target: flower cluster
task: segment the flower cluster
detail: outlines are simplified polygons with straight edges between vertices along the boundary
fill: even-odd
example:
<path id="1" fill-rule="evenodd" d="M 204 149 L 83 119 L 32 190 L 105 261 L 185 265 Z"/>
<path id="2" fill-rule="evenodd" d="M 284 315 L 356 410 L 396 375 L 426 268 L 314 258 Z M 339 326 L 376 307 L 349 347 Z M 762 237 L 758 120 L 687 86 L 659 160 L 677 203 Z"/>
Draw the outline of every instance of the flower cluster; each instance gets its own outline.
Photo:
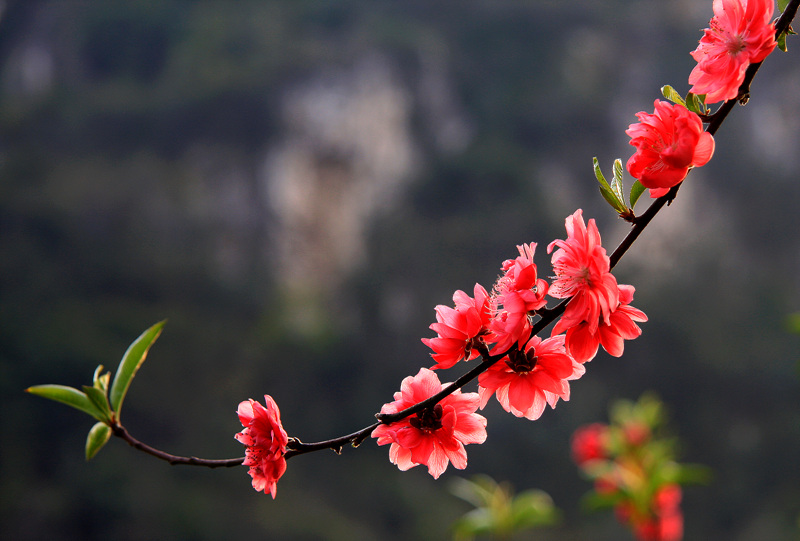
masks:
<path id="1" fill-rule="evenodd" d="M 612 406 L 611 424 L 595 423 L 578 428 L 572 438 L 572 457 L 583 473 L 594 482 L 594 490 L 588 496 L 596 508 L 612 507 L 618 520 L 629 527 L 639 541 L 680 541 L 683 536 L 683 517 L 680 505 L 682 493 L 678 481 L 699 480 L 703 474 L 702 467 L 681 465 L 675 462 L 674 441 L 662 438 L 658 433 L 665 420 L 662 405 L 656 398 L 645 394 L 637 402 L 619 401 Z"/>
<path id="2" fill-rule="evenodd" d="M 462 409 L 460 415 L 474 415 L 478 407 L 484 408 L 493 395 L 504 409 L 516 416 L 534 420 L 539 418 L 548 404 L 554 408 L 559 399 L 570 400 L 570 381 L 580 378 L 585 372 L 584 364 L 595 356 L 601 344 L 611 355 L 621 356 L 624 341 L 638 337 L 642 331 L 635 323 L 647 320 L 643 312 L 630 306 L 634 291 L 631 286 L 619 285 L 610 271 L 610 262 L 594 220 L 586 224 L 580 209 L 566 219 L 567 239 L 554 241 L 548 246 L 555 275 L 552 285 L 540 277 L 534 260 L 536 243 L 518 246 L 518 257 L 504 261 L 490 295 L 482 285 L 475 284 L 473 297 L 460 290 L 453 295 L 454 307 L 436 306 L 436 323 L 429 326 L 438 336 L 421 340 L 433 350 L 434 369 L 445 369 L 480 356 L 487 367 L 478 378 L 478 400 L 471 402 L 472 410 Z M 451 437 L 462 443 L 476 443 L 474 434 L 454 431 L 438 421 L 429 426 L 430 410 L 425 410 L 416 417 L 380 426 L 371 433 L 382 444 L 391 443 L 390 460 L 403 470 L 422 463 L 437 478 L 449 461 L 460 469 L 466 464 L 462 446 L 454 457 L 443 453 Z M 395 413 L 416 403 L 411 398 L 412 385 L 422 385 L 422 375 L 430 388 L 413 396 L 417 402 L 438 392 L 439 382 L 434 373 L 427 370 L 413 379 L 407 378 L 393 403 L 385 405 L 381 413 Z M 547 339 L 532 334 L 535 319 L 546 306 L 548 296 L 557 299 L 568 299 L 563 315 Z"/>

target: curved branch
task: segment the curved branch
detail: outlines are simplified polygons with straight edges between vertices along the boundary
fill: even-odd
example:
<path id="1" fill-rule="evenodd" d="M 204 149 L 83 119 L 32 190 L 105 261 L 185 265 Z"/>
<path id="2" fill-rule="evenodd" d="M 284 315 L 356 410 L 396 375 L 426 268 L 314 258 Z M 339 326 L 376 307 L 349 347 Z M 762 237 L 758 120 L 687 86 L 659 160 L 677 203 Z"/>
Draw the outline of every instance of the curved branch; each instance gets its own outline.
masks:
<path id="1" fill-rule="evenodd" d="M 345 445 L 359 446 L 378 425 L 396 422 L 432 406 L 473 380 L 518 346 L 514 346 L 502 354 L 492 355 L 486 350 L 481 352 L 482 362 L 429 398 L 399 412 L 388 414 L 376 414 L 377 422 L 345 436 L 313 443 L 304 443 L 295 438 L 290 439 L 285 455 L 286 459 L 306 453 L 327 449 L 340 453 Z M 122 438 L 136 449 L 173 464 L 203 466 L 212 468 L 237 466 L 243 464 L 244 458 L 213 460 L 172 455 L 154 448 L 133 438 L 122 425 L 116 424 L 111 427 L 114 435 Z M 667 194 L 654 200 L 648 209 L 634 220 L 632 228 L 609 257 L 612 270 L 657 214 L 676 197 L 681 183 L 670 189 Z M 703 117 L 707 132 L 714 135 L 737 103 L 745 103 L 749 98 L 750 86 L 763 61 L 748 67 L 737 98 L 725 101 L 713 114 Z M 565 299 L 553 308 L 535 312 L 541 318 L 535 322 L 532 329 L 532 336 L 538 334 L 562 315 L 569 300 Z M 800 5 L 800 0 L 791 0 L 775 25 L 776 37 L 789 31 Z"/>
<path id="2" fill-rule="evenodd" d="M 202 466 L 211 468 L 228 467 L 232 467 L 242 465 L 244 457 L 233 459 L 222 459 L 218 460 L 193 457 L 188 457 L 173 455 L 154 448 L 132 437 L 125 427 L 116 422 L 111 428 L 114 435 L 121 438 L 134 448 L 155 457 L 168 462 L 172 465 L 185 465 Z"/>

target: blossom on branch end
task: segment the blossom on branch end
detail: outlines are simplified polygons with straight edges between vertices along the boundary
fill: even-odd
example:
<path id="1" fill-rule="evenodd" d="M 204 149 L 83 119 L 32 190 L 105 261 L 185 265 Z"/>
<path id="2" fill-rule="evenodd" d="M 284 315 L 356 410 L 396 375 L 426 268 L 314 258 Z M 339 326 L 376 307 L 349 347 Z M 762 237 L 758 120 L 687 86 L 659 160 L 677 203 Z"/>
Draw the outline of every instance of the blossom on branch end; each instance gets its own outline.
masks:
<path id="1" fill-rule="evenodd" d="M 427 466 L 429 473 L 437 479 L 451 462 L 456 469 L 463 469 L 467 466 L 466 444 L 483 443 L 486 439 L 486 418 L 476 413 L 480 400 L 477 393 L 462 393 L 457 389 L 435 405 L 394 423 L 380 425 L 373 430 L 371 436 L 377 438 L 378 445 L 390 444 L 390 461 L 404 471 L 421 464 Z M 394 393 L 394 402 L 384 404 L 380 414 L 396 413 L 414 405 L 438 393 L 443 387 L 435 372 L 422 367 L 417 375 L 406 377 L 402 382 L 400 392 Z"/>
<path id="2" fill-rule="evenodd" d="M 513 349 L 510 353 L 479 376 L 479 393 L 481 400 L 481 408 L 485 407 L 490 397 L 494 394 L 504 409 L 516 416 L 536 420 L 541 416 L 547 404 L 554 408 L 559 398 L 569 400 L 570 390 L 568 381 L 577 379 L 585 373 L 585 368 L 567 354 L 564 343 L 564 334 L 543 340 L 536 336 L 532 337 L 522 350 Z"/>
<path id="3" fill-rule="evenodd" d="M 288 442 L 288 436 L 281 424 L 279 408 L 270 395 L 265 395 L 266 408 L 256 401 L 252 399 L 240 403 L 237 412 L 241 423 L 245 427 L 243 431 L 235 435 L 235 439 L 246 446 L 246 454 L 243 465 L 250 467 L 249 473 L 252 478 L 252 486 L 257 491 L 269 492 L 275 498 L 278 479 L 284 474 L 286 467 L 285 453 Z"/>
<path id="4" fill-rule="evenodd" d="M 660 197 L 666 194 L 669 189 L 683 181 L 690 168 L 706 165 L 714 153 L 714 140 L 712 135 L 704 131 L 700 116 L 679 104 L 673 104 L 657 99 L 654 104 L 654 114 L 649 114 L 643 111 L 636 114 L 640 122 L 629 126 L 626 132 L 631 138 L 630 142 L 637 150 L 627 163 L 627 171 L 650 191 L 651 197 Z"/>
<path id="5" fill-rule="evenodd" d="M 774 0 L 714 0 L 713 7 L 714 15 L 700 40 L 697 49 L 690 54 L 698 63 L 690 74 L 689 83 L 693 85 L 689 92 L 700 95 L 706 94 L 706 104 L 737 98 L 748 66 L 762 61 L 774 50 L 776 43 L 774 25 L 771 20 L 774 9 Z"/>

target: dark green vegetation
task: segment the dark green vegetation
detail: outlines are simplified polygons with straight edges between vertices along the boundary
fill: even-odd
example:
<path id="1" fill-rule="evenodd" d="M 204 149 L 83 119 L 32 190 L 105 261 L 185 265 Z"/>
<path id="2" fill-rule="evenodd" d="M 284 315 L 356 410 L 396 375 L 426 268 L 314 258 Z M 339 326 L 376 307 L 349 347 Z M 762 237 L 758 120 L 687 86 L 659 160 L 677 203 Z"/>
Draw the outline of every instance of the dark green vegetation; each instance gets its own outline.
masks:
<path id="1" fill-rule="evenodd" d="M 22 393 L 26 386 L 45 383 L 88 385 L 95 366 L 115 367 L 129 342 L 163 317 L 169 320 L 125 399 L 125 424 L 135 437 L 173 453 L 218 458 L 242 456 L 235 411 L 239 401 L 269 393 L 278 401 L 288 433 L 310 442 L 366 427 L 405 377 L 430 361 L 420 340 L 434 316 L 433 307 L 478 281 L 489 287 L 516 244 L 538 241 L 540 272 L 549 275 L 546 243 L 563 236 L 563 219 L 579 207 L 597 220 L 609 249 L 626 231 L 597 193 L 592 156 L 608 171 L 614 158 L 631 155 L 624 131 L 638 110 L 650 110 L 664 83 L 685 94 L 694 46 L 711 15 L 711 2 L 605 1 L 250 1 L 75 1 L 9 0 L 0 16 L 0 538 L 48 539 L 443 539 L 450 523 L 469 508 L 446 490 L 450 470 L 437 483 L 422 468 L 400 473 L 371 441 L 338 457 L 326 452 L 292 458 L 275 500 L 252 492 L 246 471 L 170 467 L 112 440 L 89 465 L 83 460 L 83 443 L 92 420 L 69 408 Z M 588 487 L 568 457 L 568 436 L 580 424 L 605 419 L 608 400 L 653 389 L 663 398 L 684 441 L 684 459 L 713 467 L 713 484 L 686 489 L 684 506 L 688 539 L 796 539 L 800 510 L 798 340 L 783 323 L 800 306 L 797 227 L 800 124 L 800 46 L 789 39 L 789 54 L 775 52 L 758 74 L 749 106 L 736 109 L 717 136 L 717 154 L 708 165 L 691 174 L 675 203 L 662 213 L 618 266 L 619 281 L 637 286 L 635 304 L 652 318 L 621 360 L 600 354 L 573 388 L 573 398 L 531 424 L 488 406 L 488 443 L 469 447 L 469 471 L 547 491 L 564 512 L 564 524 L 542 539 L 618 539 L 626 533 L 611 517 L 581 516 L 577 500 Z M 301 189 L 301 203 L 277 188 L 280 179 L 298 185 L 287 164 L 312 173 L 314 183 Z M 340 225 L 356 214 L 360 227 Z"/>

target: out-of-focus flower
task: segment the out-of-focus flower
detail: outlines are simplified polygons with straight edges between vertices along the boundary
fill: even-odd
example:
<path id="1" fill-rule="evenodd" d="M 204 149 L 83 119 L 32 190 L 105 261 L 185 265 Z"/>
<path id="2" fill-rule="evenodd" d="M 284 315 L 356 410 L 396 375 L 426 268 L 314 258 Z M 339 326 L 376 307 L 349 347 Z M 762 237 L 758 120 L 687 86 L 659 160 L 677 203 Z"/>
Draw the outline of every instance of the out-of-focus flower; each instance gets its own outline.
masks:
<path id="1" fill-rule="evenodd" d="M 271 396 L 265 395 L 266 408 L 256 401 L 252 399 L 240 403 L 237 411 L 240 422 L 245 427 L 243 431 L 235 435 L 235 439 L 246 446 L 246 454 L 243 464 L 250 467 L 249 473 L 252 478 L 252 486 L 257 491 L 269 492 L 275 498 L 278 479 L 283 475 L 286 469 L 286 461 L 284 457 L 288 440 L 288 436 L 281 424 L 279 408 Z"/>
<path id="2" fill-rule="evenodd" d="M 663 437 L 659 430 L 664 420 L 662 405 L 654 396 L 644 395 L 635 403 L 622 400 L 616 401 L 611 408 L 612 423 L 608 425 L 597 423 L 578 428 L 572 437 L 572 456 L 584 474 L 593 481 L 594 487 L 590 497 L 596 507 L 612 508 L 617 519 L 631 529 L 637 541 L 680 541 L 683 537 L 683 516 L 681 508 L 682 491 L 678 482 L 699 482 L 707 477 L 707 471 L 700 466 L 678 464 L 675 459 L 675 440 Z"/>
<path id="3" fill-rule="evenodd" d="M 574 462 L 579 466 L 583 466 L 587 463 L 594 460 L 605 459 L 608 457 L 608 426 L 601 423 L 594 423 L 579 428 L 574 433 L 571 440 L 571 452 Z"/>
<path id="4" fill-rule="evenodd" d="M 774 9 L 774 0 L 714 0 L 713 7 L 714 14 L 697 48 L 691 55 L 698 63 L 690 74 L 689 83 L 693 85 L 690 91 L 695 94 L 705 94 L 707 104 L 737 98 L 748 65 L 760 62 L 770 54 L 776 45 L 774 25 L 771 20 Z"/>
<path id="5" fill-rule="evenodd" d="M 486 418 L 476 413 L 480 400 L 478 393 L 462 393 L 457 389 L 433 407 L 421 411 L 402 420 L 389 424 L 382 424 L 373 430 L 371 436 L 377 438 L 378 445 L 390 444 L 390 461 L 404 471 L 421 464 L 426 465 L 430 474 L 435 478 L 439 477 L 451 462 L 456 469 L 463 469 L 467 466 L 466 444 L 483 443 L 486 438 Z M 422 368 L 416 376 L 403 378 L 400 391 L 394 394 L 394 402 L 385 404 L 381 410 L 382 414 L 397 413 L 438 393 L 443 387 L 434 371 Z"/>
<path id="6" fill-rule="evenodd" d="M 455 308 L 440 305 L 435 307 L 437 322 L 430 325 L 430 329 L 438 333 L 436 338 L 423 338 L 422 342 L 433 350 L 432 358 L 438 363 L 432 368 L 449 368 L 462 360 L 471 360 L 480 354 L 478 347 L 482 342 L 482 336 L 486 333 L 490 315 L 490 308 L 489 295 L 481 285 L 475 283 L 474 290 L 474 298 L 462 291 L 456 291 L 453 297 Z"/>
<path id="7" fill-rule="evenodd" d="M 578 379 L 585 371 L 584 367 L 575 361 L 566 353 L 563 334 L 542 341 L 539 337 L 533 336 L 522 351 L 515 349 L 479 376 L 479 391 L 482 409 L 494 393 L 503 408 L 516 416 L 534 420 L 539 418 L 548 404 L 554 408 L 559 398 L 569 400 L 570 389 L 568 381 Z"/>
<path id="8" fill-rule="evenodd" d="M 651 197 L 659 197 L 666 194 L 669 189 L 683 181 L 691 167 L 703 166 L 710 160 L 714 151 L 714 137 L 703 130 L 702 122 L 697 114 L 678 104 L 671 104 L 662 100 L 656 100 L 654 104 L 654 114 L 643 112 L 636 113 L 639 123 L 631 124 L 626 132 L 631 138 L 630 144 L 636 147 L 636 152 L 627 162 L 627 171 L 651 192 Z"/>
<path id="9" fill-rule="evenodd" d="M 680 508 L 681 492 L 680 486 L 676 484 L 669 484 L 663 486 L 656 491 L 651 504 L 650 513 L 642 515 L 635 512 L 629 513 L 628 521 L 632 526 L 635 535 L 638 541 L 681 541 L 683 537 L 683 516 Z"/>

